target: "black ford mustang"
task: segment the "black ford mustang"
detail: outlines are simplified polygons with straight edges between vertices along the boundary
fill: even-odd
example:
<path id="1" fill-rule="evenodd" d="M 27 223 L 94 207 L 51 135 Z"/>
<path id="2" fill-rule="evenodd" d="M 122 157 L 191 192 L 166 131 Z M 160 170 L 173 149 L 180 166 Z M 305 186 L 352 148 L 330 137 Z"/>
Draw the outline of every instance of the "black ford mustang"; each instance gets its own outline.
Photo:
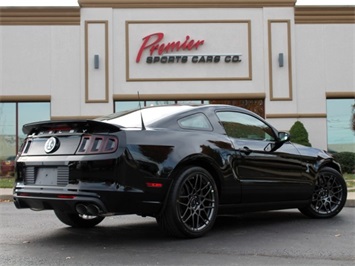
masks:
<path id="1" fill-rule="evenodd" d="M 316 218 L 328 218 L 337 215 L 343 208 L 347 195 L 347 189 L 339 165 L 324 151 L 291 143 L 288 133 L 279 132 L 257 115 L 242 108 L 225 105 L 175 106 L 152 107 L 112 115 L 94 120 L 64 121 L 49 121 L 27 124 L 23 128 L 27 138 L 16 159 L 16 181 L 14 189 L 14 202 L 17 208 L 30 208 L 34 210 L 52 210 L 63 223 L 75 227 L 93 227 L 110 215 L 135 214 L 155 217 L 161 228 L 169 234 L 180 237 L 200 237 L 212 228 L 217 214 L 276 209 L 297 208 L 305 215 Z"/>

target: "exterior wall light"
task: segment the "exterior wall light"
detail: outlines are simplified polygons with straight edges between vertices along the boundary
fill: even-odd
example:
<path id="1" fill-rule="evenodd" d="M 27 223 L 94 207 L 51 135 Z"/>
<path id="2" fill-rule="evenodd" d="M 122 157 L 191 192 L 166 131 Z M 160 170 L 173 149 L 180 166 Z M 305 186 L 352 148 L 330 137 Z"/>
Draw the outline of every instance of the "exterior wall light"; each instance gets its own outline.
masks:
<path id="1" fill-rule="evenodd" d="M 279 67 L 283 67 L 284 65 L 284 54 L 283 53 L 279 53 L 278 58 Z"/>
<path id="2" fill-rule="evenodd" d="M 99 69 L 99 55 L 94 55 L 94 67 L 95 69 Z"/>

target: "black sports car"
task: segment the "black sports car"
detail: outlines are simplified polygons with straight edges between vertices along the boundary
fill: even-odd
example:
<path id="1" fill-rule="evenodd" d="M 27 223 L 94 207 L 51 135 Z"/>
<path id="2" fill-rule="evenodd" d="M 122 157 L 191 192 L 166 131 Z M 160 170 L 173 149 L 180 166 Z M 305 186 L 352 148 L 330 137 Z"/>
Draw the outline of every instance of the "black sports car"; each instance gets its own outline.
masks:
<path id="1" fill-rule="evenodd" d="M 247 110 L 233 106 L 224 105 L 174 106 L 152 107 L 114 114 L 94 120 L 66 121 L 49 121 L 27 124 L 23 128 L 27 138 L 16 159 L 16 181 L 14 191 L 14 202 L 17 208 L 30 208 L 34 210 L 52 210 L 63 223 L 75 227 L 93 227 L 110 215 L 134 214 L 155 217 L 160 227 L 169 234 L 179 237 L 200 237 L 211 229 L 218 214 L 290 208 L 298 208 L 305 215 L 316 218 L 328 218 L 337 215 L 343 208 L 347 195 L 346 184 L 342 176 L 340 166 L 324 151 L 291 143 L 288 133 L 279 132 L 257 115 Z"/>

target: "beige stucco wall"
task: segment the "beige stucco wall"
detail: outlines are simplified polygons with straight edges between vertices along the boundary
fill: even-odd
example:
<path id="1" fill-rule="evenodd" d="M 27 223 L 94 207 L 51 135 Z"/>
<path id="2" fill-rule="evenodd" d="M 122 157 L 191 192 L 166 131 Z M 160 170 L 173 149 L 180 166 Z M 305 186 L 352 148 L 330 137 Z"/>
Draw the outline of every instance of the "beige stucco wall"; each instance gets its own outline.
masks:
<path id="1" fill-rule="evenodd" d="M 80 9 L 66 10 L 23 10 L 15 16 L 10 12 L 0 12 L 0 101 L 14 101 L 18 99 L 49 99 L 51 103 L 51 116 L 55 119 L 66 117 L 92 117 L 113 112 L 114 99 L 135 99 L 138 90 L 143 100 L 145 95 L 159 99 L 175 98 L 187 99 L 192 98 L 207 99 L 222 95 L 228 97 L 265 98 L 265 116 L 277 129 L 288 130 L 296 120 L 300 120 L 307 128 L 313 146 L 327 149 L 326 98 L 355 97 L 355 51 L 355 24 L 347 10 L 355 10 L 351 7 L 332 10 L 311 10 L 314 20 L 308 15 L 309 9 L 295 11 L 292 1 L 285 1 L 285 6 L 275 6 L 276 1 L 251 1 L 249 7 L 236 0 L 233 7 L 212 8 L 208 6 L 213 4 L 211 0 L 199 8 L 197 1 L 195 7 L 187 8 L 178 3 L 172 8 L 120 7 L 121 0 L 116 0 L 113 6 L 88 6 L 89 1 L 84 0 Z M 143 37 L 158 31 L 165 31 L 165 42 L 180 40 L 187 35 L 205 40 L 205 44 L 191 54 L 218 54 L 233 50 L 233 46 L 223 45 L 223 41 L 229 44 L 233 42 L 237 36 L 241 36 L 240 44 L 233 52 L 242 51 L 243 63 L 234 65 L 235 73 L 225 63 L 196 65 L 188 64 L 184 66 L 164 64 L 153 66 L 143 62 L 137 63 L 134 59 Z M 93 56 L 99 53 L 100 69 L 93 69 Z M 277 57 L 281 51 L 284 55 L 284 67 L 279 67 Z M 244 35 L 249 26 L 250 40 Z M 56 17 L 50 14 L 58 11 L 60 15 Z M 320 16 L 318 12 L 335 15 Z M 33 14 L 32 19 L 28 19 L 28 14 Z"/>

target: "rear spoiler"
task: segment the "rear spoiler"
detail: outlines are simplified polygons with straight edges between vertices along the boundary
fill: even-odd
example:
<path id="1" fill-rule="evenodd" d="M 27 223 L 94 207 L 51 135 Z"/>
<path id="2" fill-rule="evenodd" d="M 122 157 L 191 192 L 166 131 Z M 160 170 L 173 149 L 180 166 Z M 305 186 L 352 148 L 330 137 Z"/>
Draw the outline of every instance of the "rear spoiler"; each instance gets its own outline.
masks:
<path id="1" fill-rule="evenodd" d="M 63 121 L 44 121 L 25 124 L 22 129 L 24 133 L 29 135 L 34 133 L 37 134 L 40 132 L 46 132 L 51 131 L 55 132 L 62 131 L 68 131 L 73 130 L 78 133 L 110 133 L 120 131 L 119 126 L 103 122 L 92 120 L 65 120 Z"/>

